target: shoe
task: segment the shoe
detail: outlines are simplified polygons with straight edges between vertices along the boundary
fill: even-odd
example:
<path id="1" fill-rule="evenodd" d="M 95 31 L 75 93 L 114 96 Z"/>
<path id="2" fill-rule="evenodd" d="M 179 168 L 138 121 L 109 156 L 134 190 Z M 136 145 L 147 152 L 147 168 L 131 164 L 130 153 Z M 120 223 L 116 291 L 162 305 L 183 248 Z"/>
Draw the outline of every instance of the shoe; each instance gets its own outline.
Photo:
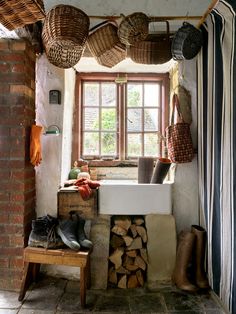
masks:
<path id="1" fill-rule="evenodd" d="M 29 237 L 28 244 L 30 246 L 35 247 L 54 248 L 59 248 L 64 246 L 64 244 L 61 239 L 56 233 L 56 227 L 58 223 L 58 219 L 49 215 L 45 215 L 47 216 L 40 217 L 34 220 L 32 220 L 32 229 Z"/>
<path id="2" fill-rule="evenodd" d="M 64 243 L 65 244 L 70 248 L 77 251 L 80 249 L 80 245 L 77 240 L 77 233 L 78 225 L 77 221 L 69 220 L 63 220 L 59 222 L 59 224 L 56 229 L 58 234 L 61 238 Z"/>

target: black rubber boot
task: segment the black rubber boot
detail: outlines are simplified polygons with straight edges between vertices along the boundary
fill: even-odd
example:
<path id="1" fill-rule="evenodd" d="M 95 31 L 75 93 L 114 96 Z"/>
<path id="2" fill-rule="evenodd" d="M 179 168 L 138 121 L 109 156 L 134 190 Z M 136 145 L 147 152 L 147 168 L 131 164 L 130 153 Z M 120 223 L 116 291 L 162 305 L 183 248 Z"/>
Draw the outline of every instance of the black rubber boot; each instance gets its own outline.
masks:
<path id="1" fill-rule="evenodd" d="M 88 239 L 87 238 L 84 231 L 85 220 L 80 217 L 78 217 L 78 230 L 77 235 L 78 241 L 81 246 L 82 247 L 87 249 L 91 249 L 93 246 L 92 242 Z"/>
<path id="2" fill-rule="evenodd" d="M 80 249 L 80 245 L 77 240 L 77 235 L 78 223 L 77 221 L 67 220 L 64 220 L 60 221 L 58 226 L 57 227 L 57 232 L 60 236 L 62 240 L 67 246 L 73 250 L 77 250 L 76 251 Z"/>

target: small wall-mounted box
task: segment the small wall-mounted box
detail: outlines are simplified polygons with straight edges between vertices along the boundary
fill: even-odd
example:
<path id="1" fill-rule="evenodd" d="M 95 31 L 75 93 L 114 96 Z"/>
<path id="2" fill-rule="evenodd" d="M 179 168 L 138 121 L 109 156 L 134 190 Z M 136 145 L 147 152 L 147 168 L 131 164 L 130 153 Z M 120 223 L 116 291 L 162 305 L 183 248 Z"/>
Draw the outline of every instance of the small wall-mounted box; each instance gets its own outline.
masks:
<path id="1" fill-rule="evenodd" d="M 50 90 L 49 93 L 49 103 L 52 104 L 61 104 L 61 92 L 58 90 Z"/>

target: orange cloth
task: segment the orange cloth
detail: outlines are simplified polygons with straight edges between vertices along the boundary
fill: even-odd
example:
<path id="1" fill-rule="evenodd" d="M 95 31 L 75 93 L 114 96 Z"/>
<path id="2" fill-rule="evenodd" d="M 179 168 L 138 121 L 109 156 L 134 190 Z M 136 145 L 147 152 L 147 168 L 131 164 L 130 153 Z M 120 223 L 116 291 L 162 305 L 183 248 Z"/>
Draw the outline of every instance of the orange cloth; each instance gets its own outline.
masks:
<path id="1" fill-rule="evenodd" d="M 32 164 L 32 165 L 37 166 L 39 165 L 42 159 L 41 148 L 41 143 L 40 138 L 42 130 L 42 126 L 34 125 L 33 124 L 31 128 L 30 145 L 30 160 Z"/>
<path id="2" fill-rule="evenodd" d="M 79 178 L 75 183 L 76 187 L 77 186 L 82 198 L 85 200 L 87 200 L 91 197 L 92 193 L 92 189 L 95 189 L 100 186 L 100 183 L 97 181 L 93 181 L 86 178 Z"/>

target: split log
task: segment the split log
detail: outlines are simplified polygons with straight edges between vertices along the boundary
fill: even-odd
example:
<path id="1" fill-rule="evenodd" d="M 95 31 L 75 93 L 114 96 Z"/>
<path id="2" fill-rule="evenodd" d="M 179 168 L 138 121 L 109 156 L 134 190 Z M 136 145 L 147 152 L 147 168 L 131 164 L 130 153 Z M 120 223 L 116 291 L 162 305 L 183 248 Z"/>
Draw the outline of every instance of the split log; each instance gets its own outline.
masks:
<path id="1" fill-rule="evenodd" d="M 111 267 L 109 270 L 108 274 L 108 278 L 109 282 L 114 283 L 112 284 L 117 284 L 117 274 L 114 268 L 115 267 Z"/>
<path id="2" fill-rule="evenodd" d="M 141 248 L 140 250 L 140 254 L 142 258 L 145 262 L 147 265 L 148 263 L 148 259 L 147 250 L 145 248 Z"/>
<path id="3" fill-rule="evenodd" d="M 142 258 L 141 256 L 136 256 L 136 257 L 134 261 L 134 265 L 137 265 L 139 269 L 140 268 L 144 270 L 146 269 L 146 264 Z"/>
<path id="4" fill-rule="evenodd" d="M 139 285 L 138 280 L 135 274 L 134 275 L 130 275 L 128 279 L 127 287 L 130 288 L 137 288 Z"/>
<path id="5" fill-rule="evenodd" d="M 142 226 L 136 226 L 136 230 L 137 232 L 141 237 L 144 243 L 148 242 L 147 241 L 147 233 L 146 229 Z"/>
<path id="6" fill-rule="evenodd" d="M 127 250 L 131 250 L 140 249 L 142 248 L 142 240 L 140 236 L 138 237 L 136 237 L 131 244 L 131 245 L 127 247 Z"/>
<path id="7" fill-rule="evenodd" d="M 124 242 L 125 243 L 122 237 L 118 236 L 115 234 L 114 234 L 111 239 L 110 241 L 110 245 L 115 249 L 119 247 L 124 246 Z"/>
<path id="8" fill-rule="evenodd" d="M 117 225 L 115 225 L 111 230 L 112 232 L 116 234 L 121 236 L 125 236 L 127 234 L 127 230 Z"/>
<path id="9" fill-rule="evenodd" d="M 130 228 L 131 224 L 131 220 L 129 216 L 116 216 L 114 219 L 114 224 L 118 226 L 124 228 L 122 229 L 128 230 Z"/>
<path id="10" fill-rule="evenodd" d="M 115 265 L 115 269 L 118 269 L 122 264 L 122 258 L 121 258 L 124 253 L 124 249 L 122 248 L 118 248 L 110 255 L 109 260 Z"/>
<path id="11" fill-rule="evenodd" d="M 133 221 L 135 225 L 139 226 L 140 225 L 144 224 L 144 219 L 141 217 L 137 216 L 135 217 L 134 217 Z"/>
<path id="12" fill-rule="evenodd" d="M 126 289 L 127 285 L 127 276 L 125 275 L 124 274 L 118 282 L 118 287 L 124 289 Z"/>
<path id="13" fill-rule="evenodd" d="M 136 257 L 137 255 L 137 251 L 135 250 L 129 250 L 131 251 L 126 251 L 126 255 L 130 257 Z M 142 250 L 141 248 L 140 250 Z"/>
<path id="14" fill-rule="evenodd" d="M 144 284 L 144 278 L 141 270 L 139 270 L 136 272 L 136 276 L 138 281 L 141 287 L 142 286 L 143 288 Z"/>
<path id="15" fill-rule="evenodd" d="M 129 236 L 125 235 L 127 236 L 124 236 L 122 237 L 126 245 L 126 246 L 130 246 L 133 241 L 133 238 Z"/>
<path id="16" fill-rule="evenodd" d="M 132 234 L 132 235 L 134 239 L 137 235 L 136 225 L 132 224 L 130 227 L 130 230 Z"/>
<path id="17" fill-rule="evenodd" d="M 131 271 L 135 271 L 140 267 L 138 265 L 132 264 L 128 264 L 124 267 L 128 270 Z"/>
<path id="18" fill-rule="evenodd" d="M 116 273 L 121 274 L 125 274 L 129 275 L 130 273 L 130 271 L 126 269 L 122 266 L 120 266 L 116 271 Z"/>
<path id="19" fill-rule="evenodd" d="M 134 259 L 126 254 L 125 255 L 123 261 L 123 266 L 126 267 L 128 265 L 133 265 L 134 263 Z"/>

